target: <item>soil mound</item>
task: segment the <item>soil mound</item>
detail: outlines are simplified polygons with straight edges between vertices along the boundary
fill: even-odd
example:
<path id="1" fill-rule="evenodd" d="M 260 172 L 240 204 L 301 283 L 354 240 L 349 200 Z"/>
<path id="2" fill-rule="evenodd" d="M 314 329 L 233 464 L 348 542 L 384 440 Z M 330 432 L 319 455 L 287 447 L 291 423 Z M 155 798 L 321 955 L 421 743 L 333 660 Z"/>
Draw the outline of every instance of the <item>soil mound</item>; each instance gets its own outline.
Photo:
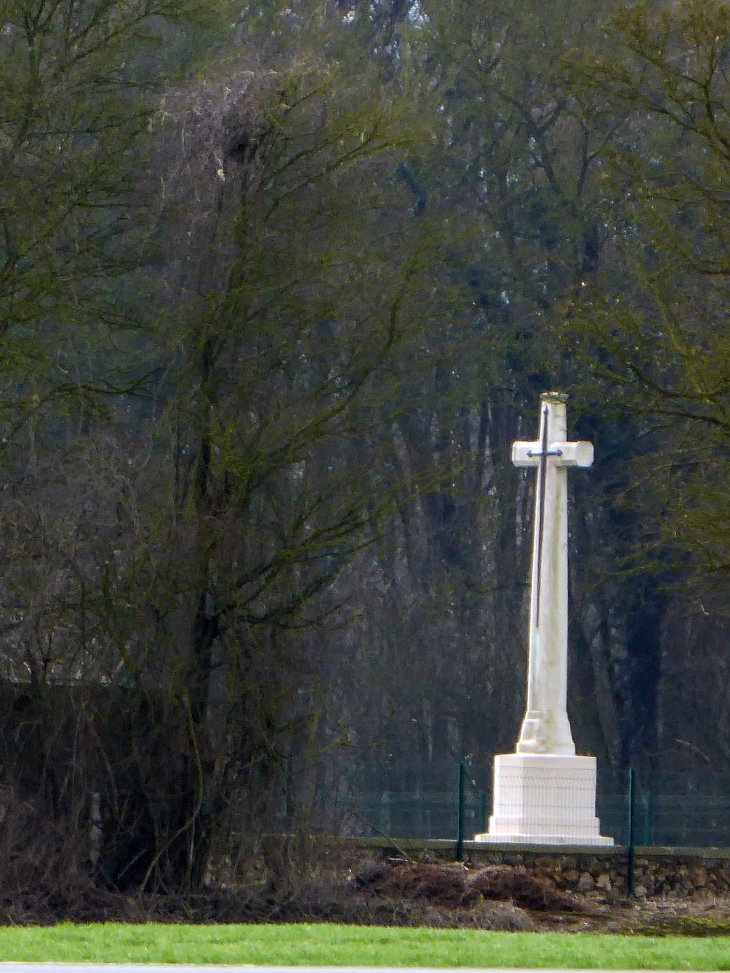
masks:
<path id="1" fill-rule="evenodd" d="M 481 896 L 487 900 L 511 901 L 532 911 L 543 912 L 547 911 L 576 912 L 582 911 L 583 905 L 576 898 L 558 889 L 548 878 L 532 875 L 522 866 L 503 866 L 499 865 L 484 868 L 468 873 L 467 884 L 469 892 Z"/>
<path id="2" fill-rule="evenodd" d="M 354 878 L 355 887 L 376 896 L 426 902 L 444 909 L 471 909 L 487 900 L 511 903 L 515 906 L 533 911 L 560 911 L 577 912 L 582 910 L 582 905 L 577 899 L 557 889 L 549 879 L 530 875 L 523 866 L 493 866 L 471 871 L 460 865 L 405 862 L 393 864 L 372 863 L 364 867 Z"/>

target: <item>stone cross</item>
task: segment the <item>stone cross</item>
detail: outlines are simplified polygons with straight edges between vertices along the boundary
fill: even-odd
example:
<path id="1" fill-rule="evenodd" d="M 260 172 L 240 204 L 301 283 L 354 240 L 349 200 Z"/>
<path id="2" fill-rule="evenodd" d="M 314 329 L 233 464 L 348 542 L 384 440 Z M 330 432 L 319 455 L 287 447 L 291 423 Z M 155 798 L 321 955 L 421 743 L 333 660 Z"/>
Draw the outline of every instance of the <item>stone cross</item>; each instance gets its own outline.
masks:
<path id="1" fill-rule="evenodd" d="M 537 467 L 531 580 L 527 708 L 516 750 L 518 754 L 574 755 L 575 749 L 567 714 L 568 530 L 567 519 L 567 469 L 571 467 L 590 467 L 593 461 L 593 447 L 590 442 L 567 442 L 566 395 L 548 391 L 541 396 L 539 439 L 533 442 L 514 442 L 511 461 L 518 467 Z"/>

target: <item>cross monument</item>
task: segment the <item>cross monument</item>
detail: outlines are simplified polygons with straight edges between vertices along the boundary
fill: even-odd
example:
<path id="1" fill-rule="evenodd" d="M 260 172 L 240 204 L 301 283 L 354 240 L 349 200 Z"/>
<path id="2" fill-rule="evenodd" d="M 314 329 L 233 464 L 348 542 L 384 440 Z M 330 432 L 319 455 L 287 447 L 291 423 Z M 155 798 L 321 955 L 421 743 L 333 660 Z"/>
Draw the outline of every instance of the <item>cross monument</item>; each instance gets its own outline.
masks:
<path id="1" fill-rule="evenodd" d="M 570 468 L 592 466 L 593 448 L 592 443 L 567 441 L 566 395 L 554 391 L 542 394 L 538 440 L 513 443 L 512 460 L 516 466 L 537 468 L 530 595 L 527 707 L 515 753 L 494 756 L 494 806 L 487 833 L 475 836 L 477 841 L 583 845 L 612 844 L 614 840 L 600 835 L 599 821 L 595 816 L 596 758 L 576 755 L 567 713 L 568 560 L 567 473 Z"/>

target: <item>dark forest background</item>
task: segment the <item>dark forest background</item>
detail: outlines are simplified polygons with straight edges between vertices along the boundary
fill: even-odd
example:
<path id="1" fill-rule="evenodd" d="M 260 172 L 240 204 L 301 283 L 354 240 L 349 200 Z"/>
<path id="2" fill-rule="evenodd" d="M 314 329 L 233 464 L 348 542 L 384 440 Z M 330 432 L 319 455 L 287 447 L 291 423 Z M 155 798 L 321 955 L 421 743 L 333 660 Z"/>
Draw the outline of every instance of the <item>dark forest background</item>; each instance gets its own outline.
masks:
<path id="1" fill-rule="evenodd" d="M 114 887 L 178 891 L 202 886 L 220 862 L 244 862 L 274 825 L 303 830 L 331 827 L 328 806 L 356 774 L 363 787 L 397 790 L 407 765 L 410 788 L 435 786 L 444 766 L 469 755 L 471 772 L 487 781 L 494 752 L 512 751 L 523 712 L 532 478 L 509 463 L 512 440 L 535 435 L 539 392 L 554 388 L 569 392 L 570 433 L 595 442 L 595 467 L 572 477 L 570 713 L 578 751 L 596 755 L 607 780 L 633 765 L 651 772 L 730 772 L 729 574 L 730 570 L 730 335 L 726 325 L 730 276 L 730 8 L 714 0 L 624 6 L 610 1 L 406 0 L 253 0 L 247 7 L 190 0 L 0 0 L 0 784 L 4 785 L 3 862 L 31 862 L 37 878 L 88 866 L 90 833 L 96 878 Z"/>

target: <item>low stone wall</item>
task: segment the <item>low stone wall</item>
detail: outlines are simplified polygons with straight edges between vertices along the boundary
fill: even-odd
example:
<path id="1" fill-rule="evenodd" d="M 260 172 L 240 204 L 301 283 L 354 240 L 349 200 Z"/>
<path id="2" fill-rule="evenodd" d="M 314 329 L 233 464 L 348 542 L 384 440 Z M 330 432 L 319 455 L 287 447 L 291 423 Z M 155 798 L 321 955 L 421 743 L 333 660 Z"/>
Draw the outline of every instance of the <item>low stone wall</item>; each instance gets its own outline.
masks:
<path id="1" fill-rule="evenodd" d="M 559 888 L 578 893 L 601 893 L 608 899 L 619 898 L 627 893 L 628 851 L 620 846 L 597 848 L 568 849 L 557 847 L 494 846 L 473 842 L 463 842 L 463 860 L 476 868 L 491 864 L 523 866 L 531 872 L 550 878 Z M 634 894 L 639 897 L 670 895 L 681 897 L 730 894 L 730 849 L 662 848 L 636 848 L 634 852 Z M 441 840 L 404 840 L 395 842 L 384 839 L 353 839 L 359 846 L 391 855 L 402 855 L 423 860 L 455 860 L 457 842 Z"/>
<path id="2" fill-rule="evenodd" d="M 681 897 L 710 893 L 720 894 L 730 892 L 730 857 L 708 857 L 706 853 L 686 850 L 648 849 L 636 849 L 634 863 L 634 894 L 638 897 L 670 894 Z M 625 849 L 617 850 L 612 854 L 549 852 L 499 852 L 484 856 L 478 853 L 473 856 L 474 864 L 500 864 L 523 865 L 530 871 L 551 878 L 559 888 L 582 893 L 602 892 L 609 896 L 612 892 L 621 896 L 627 892 L 628 858 Z"/>

